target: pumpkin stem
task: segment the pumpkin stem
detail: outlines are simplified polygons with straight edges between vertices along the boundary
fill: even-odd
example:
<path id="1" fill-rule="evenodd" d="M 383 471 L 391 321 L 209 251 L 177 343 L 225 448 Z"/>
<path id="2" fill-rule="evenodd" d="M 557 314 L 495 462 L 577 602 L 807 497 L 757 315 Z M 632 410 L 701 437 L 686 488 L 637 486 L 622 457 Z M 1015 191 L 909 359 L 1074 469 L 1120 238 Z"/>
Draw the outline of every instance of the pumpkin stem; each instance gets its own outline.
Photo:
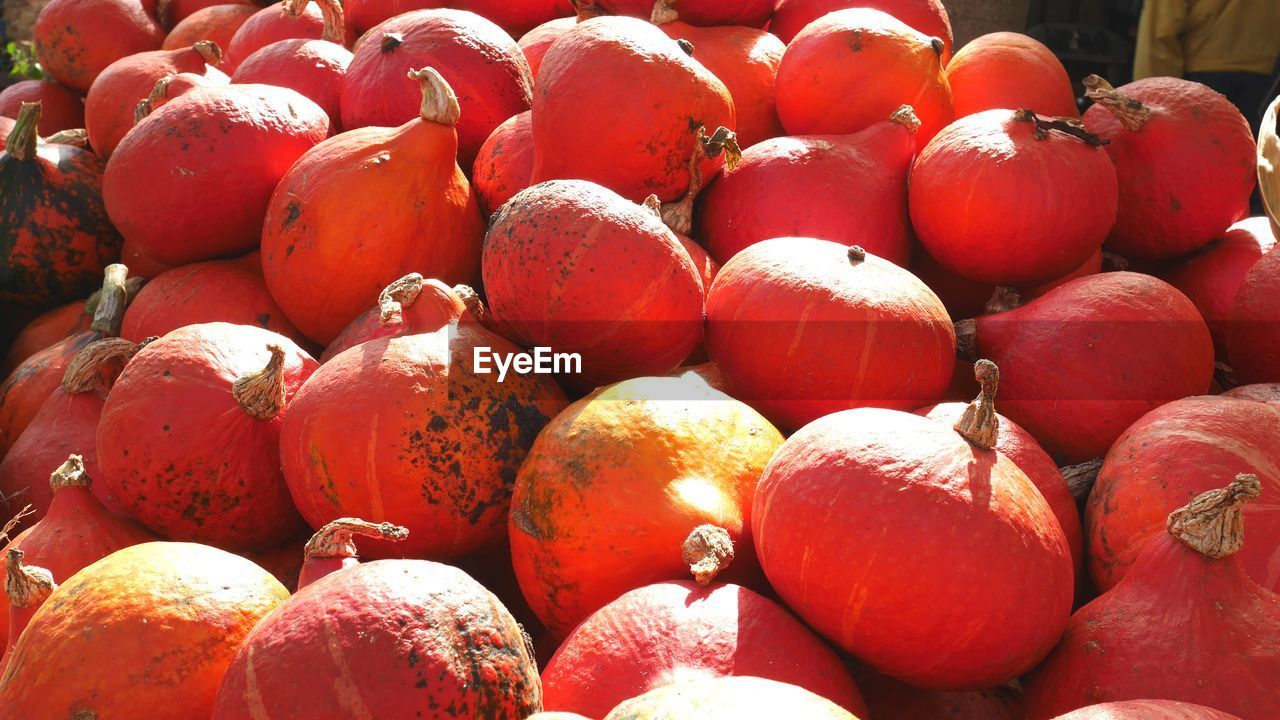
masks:
<path id="1" fill-rule="evenodd" d="M 24 552 L 17 548 L 10 548 L 8 552 L 5 585 L 5 590 L 11 606 L 21 609 L 34 607 L 42 604 L 57 587 L 51 572 L 45 568 L 23 565 Z"/>
<path id="2" fill-rule="evenodd" d="M 1119 272 L 1128 271 L 1131 264 L 1128 259 L 1116 253 L 1105 250 L 1102 253 L 1102 272 Z"/>
<path id="3" fill-rule="evenodd" d="M 577 18 L 579 22 L 602 16 L 608 15 L 608 12 L 597 4 L 596 0 L 570 0 L 570 3 L 573 7 Z"/>
<path id="4" fill-rule="evenodd" d="M 139 349 L 138 345 L 122 338 L 113 337 L 101 339 L 88 344 L 73 357 L 62 378 L 61 386 L 64 391 L 71 394 L 77 394 L 98 390 L 105 394 L 113 384 L 128 362 Z"/>
<path id="5" fill-rule="evenodd" d="M 1011 286 L 997 286 L 985 305 L 983 310 L 987 314 L 994 314 L 1015 309 L 1022 305 L 1021 295 L 1017 289 Z"/>
<path id="6" fill-rule="evenodd" d="M 676 21 L 680 18 L 675 5 L 676 0 L 657 0 L 652 10 L 650 18 L 650 22 L 655 25 L 661 25 Z"/>
<path id="7" fill-rule="evenodd" d="M 849 246 L 846 254 L 850 264 L 857 265 L 865 262 L 867 253 L 864 248 L 859 245 L 854 244 Z"/>
<path id="8" fill-rule="evenodd" d="M 1215 362 L 1213 378 L 1224 391 L 1233 389 L 1239 385 L 1238 381 L 1235 375 L 1233 367 L 1226 363 L 1219 361 Z"/>
<path id="9" fill-rule="evenodd" d="M 1096 458 L 1079 464 L 1061 467 L 1060 470 L 1071 494 L 1078 502 L 1088 496 L 1097 479 L 1103 463 L 1103 458 Z"/>
<path id="10" fill-rule="evenodd" d="M 193 44 L 192 48 L 204 61 L 207 65 L 215 67 L 221 63 L 222 59 L 222 51 L 215 41 L 208 40 L 199 40 Z"/>
<path id="11" fill-rule="evenodd" d="M 401 541 L 407 538 L 409 533 L 407 528 L 387 522 L 373 523 L 357 518 L 340 518 L 326 524 L 311 537 L 304 549 L 305 558 L 357 558 L 357 551 L 352 538 L 357 535 L 388 541 Z"/>
<path id="12" fill-rule="evenodd" d="M 384 325 L 401 312 L 404 308 L 414 304 L 422 291 L 425 281 L 424 277 L 418 273 L 412 273 L 394 281 L 381 291 L 378 300 L 380 311 L 380 320 Z"/>
<path id="13" fill-rule="evenodd" d="M 1150 118 L 1151 110 L 1141 102 L 1115 90 L 1113 86 L 1099 75 L 1089 75 L 1082 81 L 1086 91 L 1086 96 L 1103 107 L 1114 115 L 1127 130 L 1139 131 Z"/>
<path id="14" fill-rule="evenodd" d="M 134 125 L 140 122 L 150 114 L 158 105 L 160 100 L 167 95 L 168 87 L 175 75 L 171 74 L 159 79 L 147 97 L 137 103 L 134 112 Z"/>
<path id="15" fill-rule="evenodd" d="M 890 115 L 889 120 L 906 128 L 913 133 L 917 132 L 921 123 L 912 106 L 905 104 L 901 106 Z"/>
<path id="16" fill-rule="evenodd" d="M 380 51 L 385 54 L 395 51 L 403 42 L 404 38 L 402 33 L 393 32 L 384 34 L 380 42 Z"/>
<path id="17" fill-rule="evenodd" d="M 945 42 L 939 37 L 934 36 L 929 39 L 930 46 L 940 58 L 945 49 Z"/>
<path id="18" fill-rule="evenodd" d="M 52 134 L 45 138 L 45 142 L 49 144 L 54 144 L 65 145 L 82 149 L 89 149 L 89 143 L 86 129 L 81 128 L 75 128 L 62 130 Z"/>
<path id="19" fill-rule="evenodd" d="M 998 391 L 999 379 L 999 369 L 993 361 L 981 359 L 974 364 L 974 375 L 981 388 L 978 397 L 969 404 L 953 428 L 971 444 L 985 450 L 989 450 L 995 447 L 999 430 L 999 419 L 995 409 L 995 399 Z"/>
<path id="20" fill-rule="evenodd" d="M 734 550 L 731 537 L 725 529 L 709 524 L 705 524 L 695 528 L 684 541 L 682 548 L 682 560 L 689 565 L 690 571 L 699 585 L 707 585 L 713 581 L 717 574 L 727 568 L 734 558 Z"/>
<path id="21" fill-rule="evenodd" d="M 1080 140 L 1093 147 L 1099 147 L 1110 143 L 1092 133 L 1088 132 L 1081 121 L 1077 119 L 1063 117 L 1050 119 L 1039 116 L 1034 111 L 1027 109 L 1019 109 L 1014 112 L 1014 121 L 1034 123 L 1034 137 L 1038 140 L 1047 139 L 1049 131 L 1055 130 Z"/>
<path id="22" fill-rule="evenodd" d="M 977 332 L 975 319 L 963 319 L 954 324 L 955 333 L 957 341 L 957 357 L 966 360 L 975 362 L 979 359 L 977 349 Z"/>
<path id="23" fill-rule="evenodd" d="M 1243 504 L 1257 497 L 1262 489 L 1256 474 L 1238 474 L 1233 482 L 1225 488 L 1208 491 L 1196 497 L 1187 505 L 1168 515 L 1167 530 L 1185 545 L 1211 559 L 1220 559 L 1232 555 L 1241 548 L 1243 541 L 1243 521 L 1241 509 Z"/>
<path id="24" fill-rule="evenodd" d="M 455 125 L 460 115 L 460 107 L 455 93 L 438 71 L 430 67 L 425 67 L 421 69 L 409 71 L 408 78 L 420 81 L 422 96 L 420 116 L 425 121 L 448 126 Z"/>
<path id="25" fill-rule="evenodd" d="M 104 268 L 104 279 L 90 328 L 105 337 L 115 337 L 119 335 L 125 309 L 129 299 L 127 280 L 128 269 L 124 264 L 114 263 Z"/>
<path id="26" fill-rule="evenodd" d="M 54 492 L 71 487 L 87 487 L 91 486 L 91 480 L 85 469 L 82 456 L 75 454 L 70 454 L 65 462 L 50 475 L 50 487 Z"/>
<path id="27" fill-rule="evenodd" d="M 233 384 L 232 392 L 237 402 L 248 415 L 260 420 L 269 420 L 275 418 L 284 407 L 286 399 L 284 368 L 285 364 L 285 352 L 281 346 L 273 343 L 266 346 L 270 353 L 270 357 L 265 367 L 261 370 L 250 372 L 236 379 Z"/>
<path id="28" fill-rule="evenodd" d="M 709 137 L 705 131 L 705 126 L 699 126 L 695 136 L 695 146 L 688 163 L 689 185 L 688 190 L 682 199 L 662 206 L 661 216 L 666 225 L 675 232 L 688 235 L 692 228 L 693 208 L 695 199 L 703 187 L 701 164 L 704 158 L 714 158 L 724 153 L 727 170 L 733 170 L 741 159 L 742 154 L 737 142 L 737 134 L 722 126 Z"/>
<path id="29" fill-rule="evenodd" d="M 38 139 L 38 126 L 42 111 L 41 103 L 37 101 L 31 103 L 23 102 L 20 109 L 14 125 L 6 141 L 6 150 L 9 155 L 20 161 L 26 162 L 30 161 L 36 157 Z"/>
<path id="30" fill-rule="evenodd" d="M 343 8 L 336 0 L 314 0 L 322 13 L 324 26 L 321 39 L 340 45 L 344 45 L 345 35 L 345 20 Z M 296 17 L 302 14 L 311 0 L 285 0 L 282 4 L 286 14 L 291 17 Z"/>

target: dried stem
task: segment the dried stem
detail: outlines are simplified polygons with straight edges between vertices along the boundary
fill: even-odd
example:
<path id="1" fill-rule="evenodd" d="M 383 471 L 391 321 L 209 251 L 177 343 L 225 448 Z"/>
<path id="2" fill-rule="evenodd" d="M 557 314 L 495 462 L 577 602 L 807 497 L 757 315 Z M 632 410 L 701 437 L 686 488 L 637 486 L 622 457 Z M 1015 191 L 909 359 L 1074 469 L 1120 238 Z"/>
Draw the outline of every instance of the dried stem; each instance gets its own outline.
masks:
<path id="1" fill-rule="evenodd" d="M 734 558 L 734 550 L 731 537 L 725 529 L 709 524 L 704 524 L 694 529 L 685 540 L 682 547 L 682 559 L 687 564 L 697 583 L 701 585 L 706 585 L 713 581 L 717 574 L 727 568 Z"/>
<path id="2" fill-rule="evenodd" d="M 989 360 L 981 359 L 974 364 L 974 375 L 981 388 L 977 398 L 968 405 L 953 428 L 970 443 L 982 449 L 989 450 L 995 447 L 999 432 L 999 418 L 995 409 L 995 399 L 998 391 L 999 379 L 999 370 L 995 363 Z"/>
<path id="3" fill-rule="evenodd" d="M 1227 487 L 1206 492 L 1196 497 L 1192 502 L 1170 514 L 1167 520 L 1167 530 L 1186 546 L 1211 559 L 1220 559 L 1236 553 L 1243 545 L 1243 520 L 1241 510 L 1243 505 L 1261 494 L 1261 484 L 1255 474 L 1239 474 Z"/>
<path id="4" fill-rule="evenodd" d="M 1087 97 L 1111 112 L 1125 128 L 1131 131 L 1140 130 L 1150 117 L 1151 113 L 1150 109 L 1138 100 L 1131 98 L 1116 90 L 1104 79 L 1097 75 L 1089 75 L 1082 81 L 1085 88 Z"/>

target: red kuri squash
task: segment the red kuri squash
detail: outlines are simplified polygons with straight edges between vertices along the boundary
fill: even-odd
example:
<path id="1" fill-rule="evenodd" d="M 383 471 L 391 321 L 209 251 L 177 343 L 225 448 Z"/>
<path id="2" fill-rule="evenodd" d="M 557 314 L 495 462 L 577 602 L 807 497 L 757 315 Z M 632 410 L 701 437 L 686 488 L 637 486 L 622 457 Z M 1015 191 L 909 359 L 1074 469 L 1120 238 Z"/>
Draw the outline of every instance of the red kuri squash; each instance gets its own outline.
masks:
<path id="1" fill-rule="evenodd" d="M 0 368 L 0 374 L 6 376 L 22 362 L 41 350 L 75 333 L 87 331 L 93 319 L 89 299 L 69 303 L 44 312 L 27 323 L 11 342 L 8 351 Z"/>
<path id="2" fill-rule="evenodd" d="M 519 192 L 530 186 L 534 163 L 534 149 L 532 137 L 532 112 L 526 111 L 510 118 L 493 131 L 477 154 L 472 175 L 474 186 L 482 201 L 485 212 L 490 216 Z"/>
<path id="3" fill-rule="evenodd" d="M 401 541 L 408 536 L 408 529 L 388 522 L 373 523 L 355 518 L 340 518 L 323 525 L 306 543 L 303 562 L 297 584 L 298 591 L 327 575 L 360 564 L 354 541 L 355 536 L 369 537 L 384 541 Z"/>
<path id="4" fill-rule="evenodd" d="M 1132 700 L 1104 703 L 1083 708 L 1059 716 L 1053 720 L 1241 720 L 1236 716 L 1201 705 L 1167 700 Z"/>
<path id="5" fill-rule="evenodd" d="M 202 40 L 207 40 L 217 44 L 219 48 L 227 47 L 237 31 L 247 20 L 258 12 L 258 6 L 251 4 L 221 4 L 204 8 L 193 13 L 170 30 L 161 47 L 165 50 L 182 49 Z"/>
<path id="6" fill-rule="evenodd" d="M 762 28 L 773 13 L 774 0 L 660 0 L 660 9 L 655 9 L 655 0 L 595 0 L 595 4 L 608 13 L 635 17 L 654 21 L 656 25 L 664 22 L 670 13 L 678 13 L 684 21 L 694 26 L 711 27 L 736 26 L 757 29 Z"/>
<path id="7" fill-rule="evenodd" d="M 61 131 L 85 126 L 85 105 L 76 94 L 56 82 L 45 80 L 23 80 L 8 86 L 0 94 L 0 116 L 16 119 L 24 103 L 39 102 L 41 106 L 41 115 L 38 127 L 39 136 L 47 136 Z"/>
<path id="8" fill-rule="evenodd" d="M 952 55 L 953 35 L 947 11 L 942 0 L 778 0 L 774 16 L 769 27 L 770 31 L 787 43 L 791 42 L 799 32 L 812 22 L 831 12 L 856 7 L 872 8 L 892 15 L 925 35 L 939 38 L 944 42 L 943 58 L 944 64 Z"/>
<path id="9" fill-rule="evenodd" d="M 518 44 L 529 65 L 532 77 L 536 80 L 542 60 L 551 46 L 556 41 L 579 21 L 579 17 L 565 17 L 552 20 L 535 27 L 519 37 Z"/>
<path id="10" fill-rule="evenodd" d="M 854 676 L 874 720 L 1025 720 L 1021 710 L 1021 693 L 1008 684 L 989 689 L 964 692 L 931 691 L 913 687 L 864 667 L 855 667 Z"/>
<path id="11" fill-rule="evenodd" d="M 158 49 L 164 38 L 164 29 L 143 7 L 139 0 L 51 0 L 41 11 L 34 28 L 34 40 L 36 56 L 43 71 L 63 86 L 77 93 L 86 93 L 99 73 L 112 63 L 131 54 Z"/>
<path id="12" fill-rule="evenodd" d="M 971 40 L 947 63 L 945 73 L 951 90 L 955 114 L 958 118 L 989 110 L 1027 108 L 1043 116 L 1078 118 L 1080 114 L 1071 82 L 1061 62 L 1050 49 L 1037 40 L 1019 32 L 993 32 Z"/>
<path id="13" fill-rule="evenodd" d="M 325 21 L 324 14 L 318 5 L 306 4 L 298 14 L 290 14 L 285 2 L 277 2 L 259 10 L 252 16 L 241 24 L 225 48 L 222 69 L 229 74 L 233 74 L 241 62 L 262 48 L 279 41 L 289 39 L 321 39 L 325 37 Z M 343 40 L 354 39 L 349 35 L 345 35 Z"/>
<path id="14" fill-rule="evenodd" d="M 1256 262 L 1244 276 L 1227 313 L 1226 344 L 1227 354 L 1236 380 L 1245 383 L 1269 383 L 1280 382 L 1280 252 L 1272 251 Z"/>

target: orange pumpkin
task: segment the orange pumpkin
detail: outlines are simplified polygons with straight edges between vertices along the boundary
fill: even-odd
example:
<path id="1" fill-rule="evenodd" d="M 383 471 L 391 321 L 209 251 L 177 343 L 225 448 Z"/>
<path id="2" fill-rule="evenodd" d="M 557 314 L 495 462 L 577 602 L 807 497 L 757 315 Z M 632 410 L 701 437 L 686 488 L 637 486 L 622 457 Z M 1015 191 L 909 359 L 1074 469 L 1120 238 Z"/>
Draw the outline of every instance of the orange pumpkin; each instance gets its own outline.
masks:
<path id="1" fill-rule="evenodd" d="M 1049 116 L 1080 117 L 1072 84 L 1062 64 L 1049 48 L 1033 38 L 1018 32 L 996 32 L 981 36 L 967 43 L 947 64 L 945 73 L 951 90 L 956 118 L 994 109 L 1029 109 L 1039 114 Z"/>
<path id="2" fill-rule="evenodd" d="M 29 322 L 13 340 L 3 363 L 0 367 L 0 374 L 7 376 L 17 365 L 38 352 L 75 333 L 88 330 L 92 320 L 92 314 L 89 310 L 87 301 L 75 301 L 44 312 Z"/>
<path id="3" fill-rule="evenodd" d="M 259 10 L 258 6 L 250 4 L 222 4 L 204 8 L 195 12 L 175 25 L 169 32 L 160 48 L 166 50 L 181 49 L 201 40 L 208 40 L 217 44 L 220 48 L 226 47 L 242 25 Z"/>

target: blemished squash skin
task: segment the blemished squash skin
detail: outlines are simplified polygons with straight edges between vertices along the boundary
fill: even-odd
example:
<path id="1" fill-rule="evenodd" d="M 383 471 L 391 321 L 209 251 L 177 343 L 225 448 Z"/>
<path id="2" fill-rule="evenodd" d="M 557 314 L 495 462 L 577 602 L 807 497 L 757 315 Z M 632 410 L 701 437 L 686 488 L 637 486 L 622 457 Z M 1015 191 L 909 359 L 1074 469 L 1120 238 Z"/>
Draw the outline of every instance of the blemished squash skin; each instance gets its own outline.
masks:
<path id="1" fill-rule="evenodd" d="M 575 712 L 592 717 L 603 717 L 613 706 L 666 684 L 691 677 L 754 676 L 800 686 L 861 716 L 867 713 L 856 686 L 838 656 L 816 636 L 775 602 L 738 585 L 714 583 L 703 587 L 692 581 L 672 581 L 633 589 L 589 616 L 560 646 L 542 674 L 544 705 L 550 709 Z"/>
<path id="2" fill-rule="evenodd" d="M 222 70 L 229 75 L 233 74 L 244 60 L 259 50 L 273 43 L 288 39 L 323 39 L 325 32 L 324 15 L 317 5 L 309 4 L 296 16 L 288 14 L 281 3 L 277 2 L 261 9 L 241 24 L 224 50 Z M 343 38 L 349 40 L 354 39 L 349 34 Z"/>
<path id="3" fill-rule="evenodd" d="M 279 433 L 289 402 L 318 363 L 284 336 L 251 326 L 209 323 L 184 327 L 148 344 L 131 360 L 109 394 L 97 432 L 99 480 L 125 507 L 128 512 L 152 529 L 174 539 L 201 541 L 235 550 L 261 548 L 286 540 L 302 528 L 302 520 L 294 506 L 279 466 Z"/>
<path id="4" fill-rule="evenodd" d="M 1250 196 L 1256 184 L 1256 145 L 1247 121 L 1228 99 L 1204 85 L 1176 78 L 1160 77 L 1143 79 L 1110 91 L 1105 82 L 1093 75 L 1086 82 L 1090 97 L 1099 101 L 1084 114 L 1085 126 L 1110 143 L 1105 148 L 1115 163 L 1120 184 L 1120 210 L 1107 247 L 1125 257 L 1159 260 L 1182 256 L 1210 243 L 1233 223 L 1248 216 Z M 1151 114 L 1143 119 L 1128 103 L 1135 100 Z M 1126 121 L 1142 125 L 1131 130 Z"/>
<path id="5" fill-rule="evenodd" d="M 392 718 L 523 718 L 543 708 L 537 667 L 519 626 L 496 597 L 459 569 L 423 560 L 381 560 L 340 570 L 307 586 L 252 631 L 228 669 L 212 713 L 213 720 L 249 720 L 266 716 L 276 720 L 309 720 L 323 717 Z M 316 680 L 299 693 L 298 674 Z"/>
<path id="6" fill-rule="evenodd" d="M 170 30 L 161 47 L 166 50 L 178 49 L 189 46 L 198 40 L 209 40 L 215 43 L 221 48 L 227 47 L 237 31 L 247 20 L 258 12 L 259 6 L 251 4 L 221 4 L 201 9 L 193 13 Z"/>
<path id="7" fill-rule="evenodd" d="M 757 553 L 771 584 L 788 607 L 829 640 L 877 670 L 923 688 L 954 691 L 992 687 L 1031 669 L 1052 649 L 1066 624 L 1072 603 L 1073 573 L 1070 549 L 1052 510 L 1027 476 L 1005 455 L 971 445 L 958 431 L 934 420 L 892 410 L 863 408 L 827 415 L 791 436 L 770 462 L 757 490 L 752 519 Z"/>
<path id="8" fill-rule="evenodd" d="M 701 197 L 701 212 L 697 214 L 699 236 L 717 261 L 725 263 L 740 251 L 758 242 L 778 237 L 809 237 L 856 245 L 898 266 L 906 266 L 911 253 L 912 235 L 907 208 L 907 180 L 916 148 L 914 116 L 898 111 L 895 116 L 855 134 L 773 138 L 747 148 L 737 166 L 716 178 Z"/>
<path id="9" fill-rule="evenodd" d="M 1029 432 L 1054 459 L 1069 465 L 1101 457 L 1132 423 L 1154 408 L 1180 398 L 1206 393 L 1213 375 L 1213 349 L 1209 332 L 1194 305 L 1173 287 L 1151 276 L 1130 272 L 1108 272 L 1073 280 L 1014 310 L 977 317 L 971 347 L 1006 370 L 1002 377 L 1001 412 Z"/>
<path id="10" fill-rule="evenodd" d="M 732 130 L 737 126 L 733 100 L 727 87 L 694 57 L 660 29 L 643 20 L 625 17 L 599 17 L 581 22 L 566 31 L 543 58 L 533 99 L 533 132 L 535 151 L 534 183 L 569 177 L 598 183 L 637 203 L 654 193 L 665 203 L 680 200 L 691 188 L 690 159 L 696 147 L 699 127 L 709 135 L 722 126 Z M 700 159 L 701 178 L 710 179 L 724 163 L 722 155 Z M 633 88 L 625 93 L 601 93 L 600 87 Z"/>
<path id="11" fill-rule="evenodd" d="M 34 28 L 35 52 L 41 68 L 54 80 L 77 93 L 87 93 L 99 73 L 115 61 L 133 54 L 158 49 L 164 38 L 164 28 L 135 0 L 53 0 L 41 11 Z"/>
<path id="12" fill-rule="evenodd" d="M 1228 312 L 1226 336 L 1227 354 L 1237 380 L 1244 383 L 1267 383 L 1280 382 L 1280 252 L 1271 251 L 1252 266 L 1241 282 Z"/>
<path id="13" fill-rule="evenodd" d="M 971 40 L 946 64 L 946 74 L 951 90 L 955 114 L 959 118 L 989 110 L 1027 108 L 1043 116 L 1076 118 L 1080 115 L 1071 81 L 1061 63 L 1050 49 L 1037 40 L 1019 32 L 993 32 Z"/>
<path id="14" fill-rule="evenodd" d="M 23 80 L 10 85 L 0 92 L 0 116 L 16 119 L 23 102 L 41 102 L 41 114 L 38 130 L 40 136 L 48 136 L 63 130 L 85 127 L 85 107 L 81 99 L 73 92 L 53 81 L 47 80 Z"/>
<path id="15" fill-rule="evenodd" d="M 289 597 L 288 591 L 268 573 L 247 560 L 210 547 L 186 543 L 152 542 L 121 549 L 62 582 L 27 626 L 0 680 L 0 703 L 13 718 L 130 718 L 134 720 L 181 720 L 210 716 L 218 686 L 238 647 L 255 624 Z"/>
<path id="16" fill-rule="evenodd" d="M 1236 716 L 1202 705 L 1166 700 L 1132 700 L 1103 703 L 1082 708 L 1059 716 L 1053 720 L 1242 720 Z"/>
<path id="17" fill-rule="evenodd" d="M 1182 399 L 1155 409 L 1130 426 L 1111 448 L 1099 472 L 1086 508 L 1090 571 L 1099 590 L 1110 590 L 1124 577 L 1152 538 L 1163 533 L 1168 514 L 1203 492 L 1226 485 L 1239 471 L 1256 474 L 1263 487 L 1263 500 L 1247 504 L 1243 509 L 1248 541 L 1235 557 L 1258 584 L 1280 593 L 1280 508 L 1266 499 L 1280 494 L 1280 406 L 1243 399 L 1208 396 Z"/>
<path id="18" fill-rule="evenodd" d="M 510 118 L 494 130 L 478 152 L 472 174 L 474 186 L 482 201 L 487 215 L 493 215 L 504 204 L 519 192 L 530 186 L 534 162 L 534 149 L 532 137 L 532 112 L 526 111 Z"/>
<path id="19" fill-rule="evenodd" d="M 304 152 L 329 136 L 328 116 L 315 103 L 292 90 L 263 85 L 227 85 L 192 89 L 156 108 L 130 131 L 117 147 L 108 166 L 102 190 L 109 215 L 122 234 L 159 262 L 174 266 L 246 253 L 258 244 L 269 199 L 283 176 Z"/>
<path id="20" fill-rule="evenodd" d="M 694 26 L 705 27 L 735 26 L 756 29 L 762 28 L 772 15 L 774 3 L 770 0 L 671 0 L 674 10 L 679 13 L 681 20 Z M 598 6 L 611 14 L 624 15 L 649 20 L 654 12 L 654 3 L 649 0 L 599 0 Z"/>
<path id="21" fill-rule="evenodd" d="M 856 7 L 872 8 L 890 14 L 925 35 L 940 38 L 944 43 L 943 59 L 944 65 L 952 55 L 953 35 L 948 15 L 942 0 L 779 0 L 769 30 L 788 44 L 799 32 L 812 22 L 833 11 Z"/>
<path id="22" fill-rule="evenodd" d="M 816 135 L 845 134 L 859 131 L 885 119 L 901 105 L 911 105 L 921 122 L 917 143 L 922 147 L 954 118 L 950 91 L 942 68 L 945 45 L 940 39 L 923 34 L 890 15 L 874 9 L 859 7 L 828 14 L 810 24 L 791 41 L 778 69 L 776 97 L 779 119 L 789 135 Z"/>
<path id="23" fill-rule="evenodd" d="M 689 567 L 681 558 L 680 547 L 693 528 L 710 523 L 726 530 L 734 542 L 735 562 L 719 577 L 730 582 L 752 581 L 758 573 L 750 536 L 750 504 L 761 472 L 783 437 L 753 409 L 711 388 L 693 374 L 675 378 L 640 378 L 601 388 L 567 408 L 540 433 L 517 476 L 509 526 L 513 566 L 522 591 L 535 614 L 554 635 L 563 637 L 586 617 L 627 590 L 655 582 L 688 577 Z"/>
<path id="24" fill-rule="evenodd" d="M 417 117 L 421 97 L 416 87 L 401 80 L 407 71 L 428 66 L 438 71 L 455 91 L 462 112 L 457 122 L 459 164 L 470 168 L 482 144 L 499 125 L 511 117 L 529 109 L 532 98 L 532 78 L 526 61 L 514 39 L 492 22 L 474 13 L 449 9 L 427 9 L 396 16 L 369 30 L 356 44 L 342 92 L 341 105 L 342 127 L 352 129 L 370 126 L 395 127 Z"/>
<path id="25" fill-rule="evenodd" d="M 536 80 L 541 63 L 552 44 L 556 41 L 569 29 L 578 23 L 578 17 L 563 17 L 538 25 L 519 37 L 518 44 L 530 67 L 532 77 Z"/>
<path id="26" fill-rule="evenodd" d="M 860 720 L 856 716 L 832 702 L 796 686 L 767 679 L 745 676 L 697 679 L 663 686 L 620 704 L 605 716 L 603 720 L 684 720 L 691 717 L 706 720 L 769 720 L 782 717 L 803 718 L 807 720 Z"/>

